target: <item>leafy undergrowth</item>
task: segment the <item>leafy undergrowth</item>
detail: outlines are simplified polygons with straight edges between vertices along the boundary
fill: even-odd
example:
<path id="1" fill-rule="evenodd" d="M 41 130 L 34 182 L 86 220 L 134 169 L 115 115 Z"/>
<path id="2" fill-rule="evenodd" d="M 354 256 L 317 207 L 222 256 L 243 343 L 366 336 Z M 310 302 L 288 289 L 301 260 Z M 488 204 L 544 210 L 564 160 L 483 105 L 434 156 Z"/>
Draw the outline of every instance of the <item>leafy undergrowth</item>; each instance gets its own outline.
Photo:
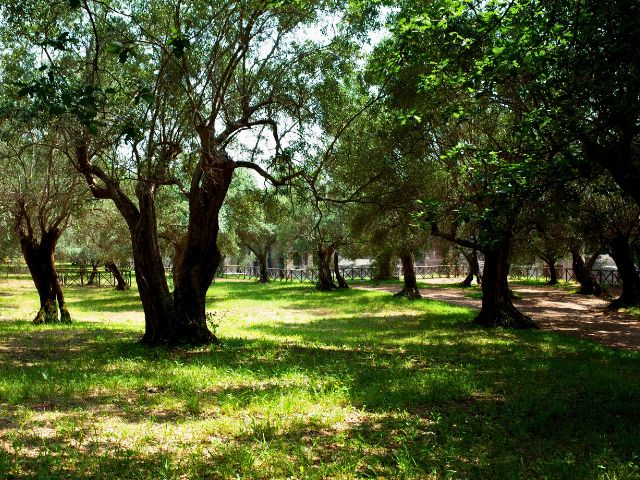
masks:
<path id="1" fill-rule="evenodd" d="M 473 310 L 425 300 L 410 302 L 379 291 L 352 290 L 329 293 L 318 292 L 307 284 L 258 284 L 248 281 L 222 281 L 210 289 L 210 308 L 215 311 L 222 347 L 170 350 L 145 348 L 136 343 L 144 327 L 136 292 L 115 292 L 102 289 L 67 289 L 67 299 L 76 323 L 68 327 L 34 327 L 29 322 L 37 303 L 29 282 L 0 282 L 0 478 L 94 479 L 306 478 L 554 478 L 638 478 L 640 474 L 640 386 L 639 355 L 549 333 L 482 329 L 472 326 Z"/>
<path id="2" fill-rule="evenodd" d="M 629 313 L 639 319 L 640 319 L 640 307 L 632 307 L 627 309 L 628 313 Z"/>

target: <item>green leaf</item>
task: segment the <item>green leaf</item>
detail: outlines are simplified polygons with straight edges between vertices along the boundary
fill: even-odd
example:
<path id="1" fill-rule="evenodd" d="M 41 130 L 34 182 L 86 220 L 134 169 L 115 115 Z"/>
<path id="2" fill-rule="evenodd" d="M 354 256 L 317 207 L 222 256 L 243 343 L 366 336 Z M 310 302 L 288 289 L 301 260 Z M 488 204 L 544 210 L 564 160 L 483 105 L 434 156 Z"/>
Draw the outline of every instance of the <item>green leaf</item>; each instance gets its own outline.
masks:
<path id="1" fill-rule="evenodd" d="M 181 57 L 184 55 L 185 49 L 189 47 L 190 43 L 189 39 L 183 35 L 179 34 L 175 34 L 169 41 L 168 44 L 172 49 L 172 53 L 177 57 Z"/>
<path id="2" fill-rule="evenodd" d="M 115 55 L 120 54 L 123 48 L 123 44 L 120 42 L 114 41 L 107 44 L 106 48 L 106 52 L 110 54 Z"/>
<path id="3" fill-rule="evenodd" d="M 64 105 L 68 107 L 70 107 L 72 103 L 73 98 L 72 97 L 68 92 L 64 92 L 61 96 L 61 99 Z"/>

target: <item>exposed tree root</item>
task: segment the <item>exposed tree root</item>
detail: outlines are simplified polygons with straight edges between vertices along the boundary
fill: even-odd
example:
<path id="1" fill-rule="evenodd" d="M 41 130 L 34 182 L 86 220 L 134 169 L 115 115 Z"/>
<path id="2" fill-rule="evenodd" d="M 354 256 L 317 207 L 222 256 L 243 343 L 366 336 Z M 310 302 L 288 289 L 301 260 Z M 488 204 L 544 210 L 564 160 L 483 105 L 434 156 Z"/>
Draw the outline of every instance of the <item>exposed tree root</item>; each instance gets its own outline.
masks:
<path id="1" fill-rule="evenodd" d="M 623 308 L 636 307 L 640 306 L 640 299 L 633 300 L 629 300 L 625 299 L 621 296 L 610 303 L 607 308 L 613 310 L 615 310 Z"/>
<path id="2" fill-rule="evenodd" d="M 39 310 L 32 322 L 32 323 L 37 325 L 46 324 L 52 324 L 61 323 L 68 324 L 72 323 L 71 316 L 65 305 L 60 310 L 60 317 L 58 317 L 58 313 L 56 303 L 50 300 L 49 299 Z"/>
<path id="3" fill-rule="evenodd" d="M 502 327 L 520 329 L 539 329 L 539 327 L 530 316 L 525 315 L 513 306 L 505 306 L 489 313 L 481 311 L 474 320 L 474 323 L 486 327 Z"/>
<path id="4" fill-rule="evenodd" d="M 338 289 L 338 287 L 332 282 L 317 282 L 316 285 L 316 289 L 319 291 L 333 291 Z"/>
<path id="5" fill-rule="evenodd" d="M 394 294 L 394 297 L 404 297 L 411 300 L 420 299 L 422 298 L 421 294 L 418 288 L 404 287 L 401 291 Z"/>

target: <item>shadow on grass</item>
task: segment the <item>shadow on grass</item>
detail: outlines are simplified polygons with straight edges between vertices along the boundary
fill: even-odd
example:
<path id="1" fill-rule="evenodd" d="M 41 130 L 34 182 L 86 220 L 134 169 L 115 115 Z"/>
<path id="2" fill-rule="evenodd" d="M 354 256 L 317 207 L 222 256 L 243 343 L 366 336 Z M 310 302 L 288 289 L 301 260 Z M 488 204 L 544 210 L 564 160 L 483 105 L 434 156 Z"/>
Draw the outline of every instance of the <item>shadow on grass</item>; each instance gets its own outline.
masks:
<path id="1" fill-rule="evenodd" d="M 113 478 L 114 472 L 126 473 L 125 478 L 178 478 L 186 473 L 193 478 L 226 478 L 238 474 L 252 478 L 283 478 L 296 475 L 303 466 L 308 478 L 324 478 L 346 472 L 361 476 L 393 476 L 402 470 L 408 478 L 444 477 L 453 469 L 463 478 L 510 478 L 546 476 L 550 478 L 596 478 L 601 464 L 614 473 L 632 469 L 637 448 L 639 414 L 636 407 L 640 385 L 637 369 L 638 355 L 625 355 L 572 342 L 542 356 L 537 341 L 550 348 L 559 341 L 551 335 L 487 343 L 471 329 L 445 323 L 438 332 L 445 341 L 426 345 L 406 345 L 402 350 L 361 346 L 302 345 L 260 340 L 229 339 L 222 350 L 152 350 L 112 337 L 97 352 L 87 330 L 85 340 L 65 358 L 49 359 L 50 389 L 20 400 L 20 408 L 61 413 L 71 422 L 89 412 L 93 418 L 118 418 L 133 425 L 148 424 L 148 429 L 188 421 L 206 421 L 213 411 L 241 411 L 236 432 L 222 442 L 207 443 L 206 450 L 188 450 L 179 455 L 164 452 L 157 444 L 126 447 L 114 439 L 89 439 L 76 446 L 72 430 L 44 437 L 38 433 L 44 424 L 30 419 L 32 428 L 13 435 L 13 443 L 39 450 L 39 456 L 4 453 L 5 472 L 19 465 L 28 473 L 18 478 L 40 478 L 47 469 L 50 478 Z M 358 412 L 338 424 L 328 424 L 320 418 L 303 418 L 280 424 L 281 413 L 272 407 L 304 395 L 318 402 L 330 395 L 343 396 Z M 2 366 L 6 382 L 44 383 L 41 366 Z M 228 378 L 208 386 L 187 374 L 193 368 L 218 374 L 224 368 L 237 383 L 230 385 Z M 183 403 L 197 396 L 200 408 L 157 413 L 166 398 Z M 345 319 L 314 321 L 302 335 L 312 343 L 327 326 Z M 66 392 L 61 387 L 86 376 L 91 380 Z M 3 346 L 17 349 L 20 339 L 16 336 L 4 340 Z M 75 458 L 74 469 L 63 466 L 65 456 Z M 63 394 L 57 402 L 50 398 L 55 391 Z M 16 425 L 26 420 L 14 411 Z M 290 383 L 291 374 L 305 381 Z M 3 431 L 15 427 L 4 422 Z"/>
<path id="2" fill-rule="evenodd" d="M 263 303 L 276 302 L 280 308 L 292 310 L 316 310 L 320 316 L 330 315 L 335 312 L 344 313 L 379 311 L 388 308 L 394 308 L 426 311 L 436 305 L 446 309 L 451 309 L 461 312 L 467 312 L 471 319 L 471 310 L 434 300 L 426 299 L 411 301 L 404 298 L 395 298 L 392 293 L 382 290 L 376 291 L 361 289 L 350 289 L 325 292 L 318 291 L 312 286 L 302 284 L 258 284 L 254 287 L 249 286 L 246 282 L 229 282 L 218 286 L 209 291 L 208 303 L 212 309 L 218 308 L 226 302 L 243 301 L 251 301 L 259 304 Z"/>
<path id="3" fill-rule="evenodd" d="M 411 303 L 382 294 L 354 291 L 325 294 L 292 286 L 279 286 L 274 290 L 225 285 L 229 297 L 264 300 L 275 294 L 280 301 L 309 309 L 327 307 L 327 299 L 348 301 L 361 315 L 332 315 L 296 323 L 283 322 L 249 327 L 268 339 L 226 338 L 223 348 L 177 349 L 150 349 L 135 343 L 136 335 L 131 331 L 79 327 L 20 330 L 23 324 L 4 324 L 0 345 L 0 406 L 5 412 L 0 429 L 20 450 L 0 449 L 0 478 L 19 478 L 209 478 L 365 477 L 446 478 L 597 478 L 605 470 L 609 476 L 632 476 L 637 470 L 640 381 L 637 353 L 610 350 L 593 344 L 542 332 L 485 331 L 469 324 L 468 310 L 455 308 L 434 313 L 427 309 L 435 304 L 424 301 Z M 203 443 L 169 449 L 153 429 L 205 424 L 221 416 L 233 424 L 233 433 L 212 432 Z M 128 445 L 118 437 L 92 436 L 92 423 L 115 419 L 150 436 L 148 443 Z M 352 412 L 334 423 L 312 415 L 313 407 L 322 404 Z M 381 303 L 395 307 L 412 305 L 407 314 L 375 314 Z M 54 419 L 40 418 L 51 411 Z"/>
<path id="4" fill-rule="evenodd" d="M 76 309 L 93 312 L 109 312 L 142 311 L 140 299 L 136 290 L 129 290 L 122 292 L 117 292 L 113 290 L 100 290 L 96 291 L 88 292 L 85 296 L 89 295 L 89 298 L 71 298 L 67 301 L 67 305 L 71 312 Z"/>

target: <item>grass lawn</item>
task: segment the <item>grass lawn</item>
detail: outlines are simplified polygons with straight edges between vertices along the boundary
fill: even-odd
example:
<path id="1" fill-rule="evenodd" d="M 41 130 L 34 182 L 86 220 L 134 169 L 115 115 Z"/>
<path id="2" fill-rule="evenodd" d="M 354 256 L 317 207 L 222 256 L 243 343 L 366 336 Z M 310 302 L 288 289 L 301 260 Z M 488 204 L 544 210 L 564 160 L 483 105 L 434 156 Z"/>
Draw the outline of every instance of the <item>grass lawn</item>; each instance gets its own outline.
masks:
<path id="1" fill-rule="evenodd" d="M 209 290 L 209 297 L 224 344 L 220 347 L 169 350 L 144 348 L 136 343 L 143 330 L 143 316 L 135 291 L 121 293 L 103 289 L 70 288 L 65 291 L 75 323 L 67 327 L 35 327 L 28 322 L 36 312 L 37 297 L 28 281 L 0 280 L 0 478 L 85 479 L 367 478 L 608 479 L 640 478 L 640 355 L 550 333 L 482 329 L 472 326 L 473 310 L 425 300 L 411 302 L 380 291 L 351 290 L 333 293 L 316 292 L 309 284 L 258 284 L 251 281 L 220 281 Z"/>

